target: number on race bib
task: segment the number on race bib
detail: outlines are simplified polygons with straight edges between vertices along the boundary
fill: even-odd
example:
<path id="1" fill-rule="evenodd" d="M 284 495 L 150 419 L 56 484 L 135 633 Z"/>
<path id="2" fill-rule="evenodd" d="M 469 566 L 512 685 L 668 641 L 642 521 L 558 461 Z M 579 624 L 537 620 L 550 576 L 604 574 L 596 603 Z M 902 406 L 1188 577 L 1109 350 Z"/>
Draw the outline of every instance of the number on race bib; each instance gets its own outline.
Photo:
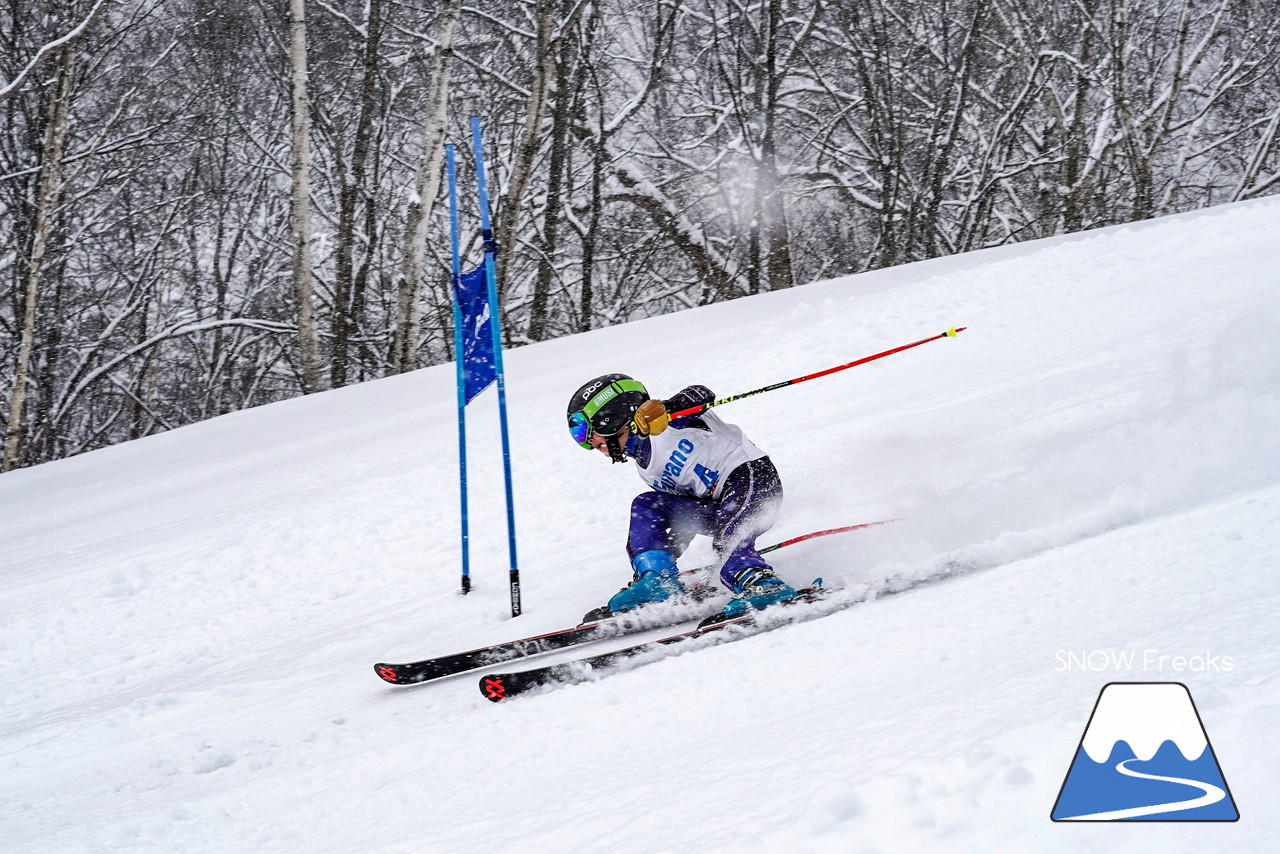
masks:
<path id="1" fill-rule="evenodd" d="M 695 473 L 704 485 L 710 490 L 717 481 L 719 476 L 718 471 L 713 471 L 698 463 L 695 467 Z"/>

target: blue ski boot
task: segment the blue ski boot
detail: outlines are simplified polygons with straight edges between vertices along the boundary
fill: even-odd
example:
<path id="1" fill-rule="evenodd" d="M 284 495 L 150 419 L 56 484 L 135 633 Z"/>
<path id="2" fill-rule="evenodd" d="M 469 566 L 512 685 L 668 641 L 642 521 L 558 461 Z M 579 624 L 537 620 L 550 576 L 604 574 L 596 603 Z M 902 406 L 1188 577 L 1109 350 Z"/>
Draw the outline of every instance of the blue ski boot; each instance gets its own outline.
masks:
<path id="1" fill-rule="evenodd" d="M 610 599 L 607 606 L 610 612 L 620 612 L 663 601 L 685 592 L 674 559 L 670 553 L 664 550 L 651 550 L 637 554 L 632 563 L 635 574 L 633 582 Z"/>
<path id="2" fill-rule="evenodd" d="M 790 586 L 776 577 L 772 569 L 767 567 L 757 567 L 743 571 L 736 581 L 737 595 L 727 603 L 720 616 L 726 620 L 741 616 L 752 610 L 757 610 L 798 598 L 798 593 Z"/>

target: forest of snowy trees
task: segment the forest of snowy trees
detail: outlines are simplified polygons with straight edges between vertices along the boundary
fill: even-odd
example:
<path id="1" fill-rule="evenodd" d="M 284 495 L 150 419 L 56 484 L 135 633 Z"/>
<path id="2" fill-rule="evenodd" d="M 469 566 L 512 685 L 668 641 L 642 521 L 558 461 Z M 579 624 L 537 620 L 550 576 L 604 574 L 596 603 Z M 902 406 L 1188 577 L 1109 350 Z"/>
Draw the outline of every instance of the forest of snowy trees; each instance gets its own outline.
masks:
<path id="1" fill-rule="evenodd" d="M 452 360 L 448 230 L 441 175 L 442 141 L 469 147 L 468 116 L 482 117 L 500 259 L 499 283 L 509 347 L 856 271 L 1252 198 L 1280 190 L 1280 2 L 1260 0 L 470 0 L 0 0 L 0 409 L 4 414 L 3 469 L 31 465 L 263 403 Z M 463 243 L 472 264 L 480 257 L 474 193 L 463 190 Z M 473 187 L 468 155 L 460 157 L 462 187 Z"/>

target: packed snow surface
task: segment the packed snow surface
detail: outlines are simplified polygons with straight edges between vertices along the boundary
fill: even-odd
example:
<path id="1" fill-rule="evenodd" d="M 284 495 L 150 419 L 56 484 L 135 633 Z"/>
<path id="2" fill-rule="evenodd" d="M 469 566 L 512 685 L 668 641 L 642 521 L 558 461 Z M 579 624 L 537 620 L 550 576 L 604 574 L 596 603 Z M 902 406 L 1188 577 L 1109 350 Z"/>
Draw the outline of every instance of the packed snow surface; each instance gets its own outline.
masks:
<path id="1" fill-rule="evenodd" d="M 254 410 L 0 477 L 0 834 L 5 852 L 429 852 L 1266 851 L 1280 838 L 1280 563 L 1280 200 L 1264 200 L 1133 225 L 964 255 L 795 288 L 508 351 L 506 362 L 524 615 L 512 621 L 495 392 L 469 407 L 474 592 L 460 597 L 455 390 L 451 364 Z M 800 543 L 775 553 L 778 574 L 797 585 L 821 575 L 854 605 L 825 617 L 497 706 L 481 697 L 474 674 L 407 689 L 381 683 L 371 664 L 421 658 L 569 626 L 630 579 L 623 547 L 630 499 L 643 488 L 632 470 L 577 448 L 565 431 L 564 402 L 582 382 L 603 372 L 630 372 L 661 397 L 698 382 L 725 396 L 824 369 L 957 326 L 967 331 L 858 368 L 721 407 L 778 463 L 788 498 L 768 542 L 844 524 L 892 519 L 892 524 Z M 1048 817 L 1101 688 L 1111 681 L 1177 681 L 1187 685 L 1242 817 L 1232 824 L 1054 824 Z M 711 556 L 699 540 L 682 563 L 694 567 Z"/>

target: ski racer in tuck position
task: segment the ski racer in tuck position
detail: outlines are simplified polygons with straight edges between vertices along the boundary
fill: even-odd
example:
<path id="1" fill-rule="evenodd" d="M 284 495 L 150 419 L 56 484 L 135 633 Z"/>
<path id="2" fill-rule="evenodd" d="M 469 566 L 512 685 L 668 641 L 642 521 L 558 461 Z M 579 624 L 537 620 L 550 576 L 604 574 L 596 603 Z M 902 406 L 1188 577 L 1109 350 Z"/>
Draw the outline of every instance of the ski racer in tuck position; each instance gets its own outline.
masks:
<path id="1" fill-rule="evenodd" d="M 684 592 L 676 562 L 696 534 L 712 536 L 721 583 L 734 595 L 722 613 L 726 619 L 798 597 L 795 590 L 778 578 L 756 549 L 756 538 L 772 527 L 784 493 L 773 462 L 736 427 L 708 410 L 672 420 L 668 413 L 710 404 L 715 396 L 705 386 L 691 385 L 667 400 L 652 399 L 642 383 L 624 374 L 604 374 L 582 386 L 570 399 L 566 413 L 571 436 L 582 448 L 598 450 L 617 464 L 632 460 L 649 489 L 632 501 L 627 549 L 634 575 L 632 583 L 611 598 L 607 608 L 614 613 L 669 599 Z"/>

